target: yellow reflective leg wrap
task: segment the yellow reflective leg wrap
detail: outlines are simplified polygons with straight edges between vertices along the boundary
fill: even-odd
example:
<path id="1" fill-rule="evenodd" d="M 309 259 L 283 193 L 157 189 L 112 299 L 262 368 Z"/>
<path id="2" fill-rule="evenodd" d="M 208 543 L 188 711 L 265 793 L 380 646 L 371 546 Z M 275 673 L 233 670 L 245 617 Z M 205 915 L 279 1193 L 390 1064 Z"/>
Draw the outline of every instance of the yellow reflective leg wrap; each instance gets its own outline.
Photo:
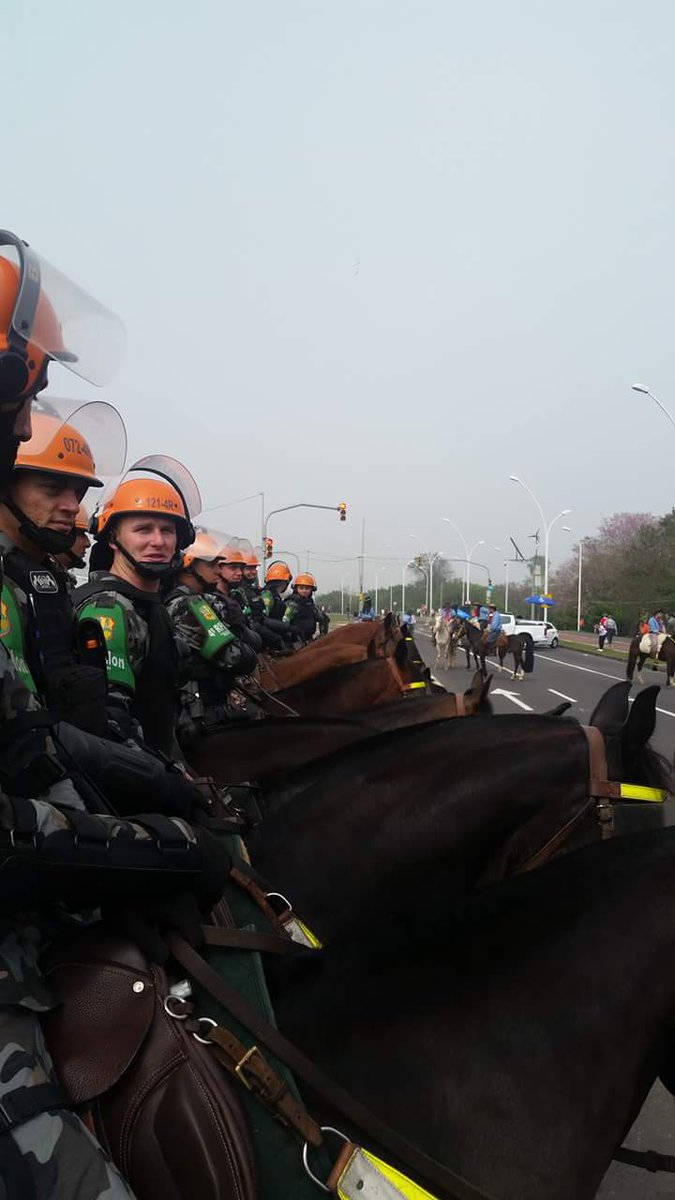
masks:
<path id="1" fill-rule="evenodd" d="M 436 1200 L 433 1195 L 391 1166 L 359 1147 L 355 1147 L 336 1183 L 336 1195 L 342 1200 Z"/>

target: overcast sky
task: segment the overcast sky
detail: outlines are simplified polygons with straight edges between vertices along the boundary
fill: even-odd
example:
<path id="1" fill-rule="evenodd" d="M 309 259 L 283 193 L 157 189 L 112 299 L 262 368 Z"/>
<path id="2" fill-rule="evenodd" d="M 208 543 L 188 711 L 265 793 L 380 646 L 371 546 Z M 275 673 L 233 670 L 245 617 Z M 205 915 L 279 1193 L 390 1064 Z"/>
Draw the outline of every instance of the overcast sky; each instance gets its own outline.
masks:
<path id="1" fill-rule="evenodd" d="M 675 430 L 649 399 L 631 392 L 632 382 L 645 382 L 675 411 L 673 320 L 675 6 L 671 0 L 512 1 L 398 0 L 114 0 L 3 0 L 0 94 L 4 116 L 0 220 L 123 316 L 129 341 L 124 368 L 105 394 L 127 421 L 131 456 L 160 451 L 180 457 L 198 478 L 206 508 L 264 490 L 268 509 L 301 501 L 349 505 L 348 522 L 311 510 L 272 519 L 269 530 L 280 547 L 329 555 L 358 555 L 365 516 L 367 551 L 383 557 L 430 549 L 461 556 L 461 543 L 441 517 L 451 515 L 471 542 L 482 538 L 496 578 L 510 534 L 522 545 L 541 522 L 531 498 L 507 477 L 519 473 L 536 492 L 549 519 L 565 507 L 575 534 L 592 534 L 603 517 L 617 510 L 667 511 L 674 503 Z M 204 519 L 258 541 L 260 502 L 252 499 Z M 313 559 L 322 588 L 351 571 Z M 554 562 L 571 548 L 559 521 L 550 543 Z M 63 374 L 52 390 L 89 394 Z"/>

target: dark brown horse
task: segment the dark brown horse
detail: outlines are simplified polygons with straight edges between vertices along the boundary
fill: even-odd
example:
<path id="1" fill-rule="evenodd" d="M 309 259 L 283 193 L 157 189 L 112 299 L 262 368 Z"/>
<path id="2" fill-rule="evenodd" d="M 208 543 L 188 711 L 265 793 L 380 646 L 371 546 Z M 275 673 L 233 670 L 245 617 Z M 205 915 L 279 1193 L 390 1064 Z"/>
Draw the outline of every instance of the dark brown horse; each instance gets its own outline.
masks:
<path id="1" fill-rule="evenodd" d="M 379 925 L 383 905 L 409 920 L 409 879 L 425 871 L 438 889 L 438 904 L 450 905 L 484 878 L 512 874 L 531 862 L 563 827 L 572 827 L 579 841 L 599 837 L 596 807 L 590 800 L 588 743 L 579 725 L 572 719 L 525 715 L 455 721 L 391 733 L 344 749 L 295 773 L 286 783 L 265 792 L 265 818 L 246 840 L 255 867 L 281 890 L 325 939 L 365 936 Z M 618 683 L 600 701 L 590 721 L 604 733 L 611 778 L 663 787 L 664 767 L 646 744 L 654 729 L 657 687 L 641 691 L 628 713 L 628 683 Z M 627 818 L 662 820 L 658 805 L 628 806 Z"/>
<path id="2" fill-rule="evenodd" d="M 341 747 L 376 736 L 380 733 L 452 718 L 458 714 L 458 698 L 452 693 L 410 698 L 403 705 L 399 701 L 358 711 L 347 718 L 300 717 L 289 719 L 271 717 L 264 721 L 240 722 L 225 726 L 194 742 L 189 751 L 190 764 L 197 774 L 214 778 L 221 786 L 247 781 L 266 783 L 282 781 L 288 772 L 332 753 Z M 490 707 L 487 695 L 491 677 L 485 682 L 478 673 L 468 690 L 463 693 L 462 715 L 489 714 Z"/>
<path id="3" fill-rule="evenodd" d="M 500 633 L 495 641 L 487 643 L 481 630 L 467 620 L 462 621 L 467 657 L 467 668 L 469 665 L 471 652 L 484 677 L 486 673 L 485 658 L 496 653 L 500 673 L 503 669 L 507 653 L 513 656 L 514 666 L 512 679 L 524 679 L 525 673 L 532 673 L 534 662 L 533 638 L 527 633 L 523 633 L 507 635 Z"/>
<path id="4" fill-rule="evenodd" d="M 393 921 L 386 902 L 368 936 L 326 948 L 317 962 L 275 965 L 273 993 L 279 1027 L 336 1080 L 416 1147 L 498 1200 L 591 1200 L 658 1073 L 672 1040 L 675 1015 L 675 828 L 585 848 L 540 870 L 476 894 L 462 904 L 439 903 L 423 870 L 409 875 L 407 918 Z M 345 1117 L 303 1091 L 322 1123 L 345 1130 Z"/>

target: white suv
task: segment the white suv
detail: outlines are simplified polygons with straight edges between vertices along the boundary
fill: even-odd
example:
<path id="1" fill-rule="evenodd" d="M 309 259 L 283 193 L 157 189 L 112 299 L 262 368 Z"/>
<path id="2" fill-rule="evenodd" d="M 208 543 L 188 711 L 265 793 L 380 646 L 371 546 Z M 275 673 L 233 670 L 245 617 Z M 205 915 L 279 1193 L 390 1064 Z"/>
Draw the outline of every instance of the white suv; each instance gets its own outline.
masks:
<path id="1" fill-rule="evenodd" d="M 535 646 L 557 648 L 559 644 L 559 637 L 557 629 L 551 622 L 532 620 L 516 617 L 512 614 L 501 613 L 502 626 L 506 634 L 514 634 L 518 632 L 528 632 L 532 638 Z"/>

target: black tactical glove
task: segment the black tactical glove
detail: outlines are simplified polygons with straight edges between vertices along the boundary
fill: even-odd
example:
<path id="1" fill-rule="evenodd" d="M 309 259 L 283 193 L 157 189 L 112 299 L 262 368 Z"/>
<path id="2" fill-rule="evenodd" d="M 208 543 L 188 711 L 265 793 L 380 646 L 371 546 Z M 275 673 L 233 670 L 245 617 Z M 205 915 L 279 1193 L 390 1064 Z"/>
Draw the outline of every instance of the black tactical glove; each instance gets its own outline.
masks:
<path id="1" fill-rule="evenodd" d="M 48 705 L 59 717 L 85 731 L 102 737 L 106 736 L 108 724 L 107 703 L 107 680 L 104 672 L 95 667 L 77 664 L 68 666 L 51 673 L 47 682 L 47 693 L 46 697 Z"/>

